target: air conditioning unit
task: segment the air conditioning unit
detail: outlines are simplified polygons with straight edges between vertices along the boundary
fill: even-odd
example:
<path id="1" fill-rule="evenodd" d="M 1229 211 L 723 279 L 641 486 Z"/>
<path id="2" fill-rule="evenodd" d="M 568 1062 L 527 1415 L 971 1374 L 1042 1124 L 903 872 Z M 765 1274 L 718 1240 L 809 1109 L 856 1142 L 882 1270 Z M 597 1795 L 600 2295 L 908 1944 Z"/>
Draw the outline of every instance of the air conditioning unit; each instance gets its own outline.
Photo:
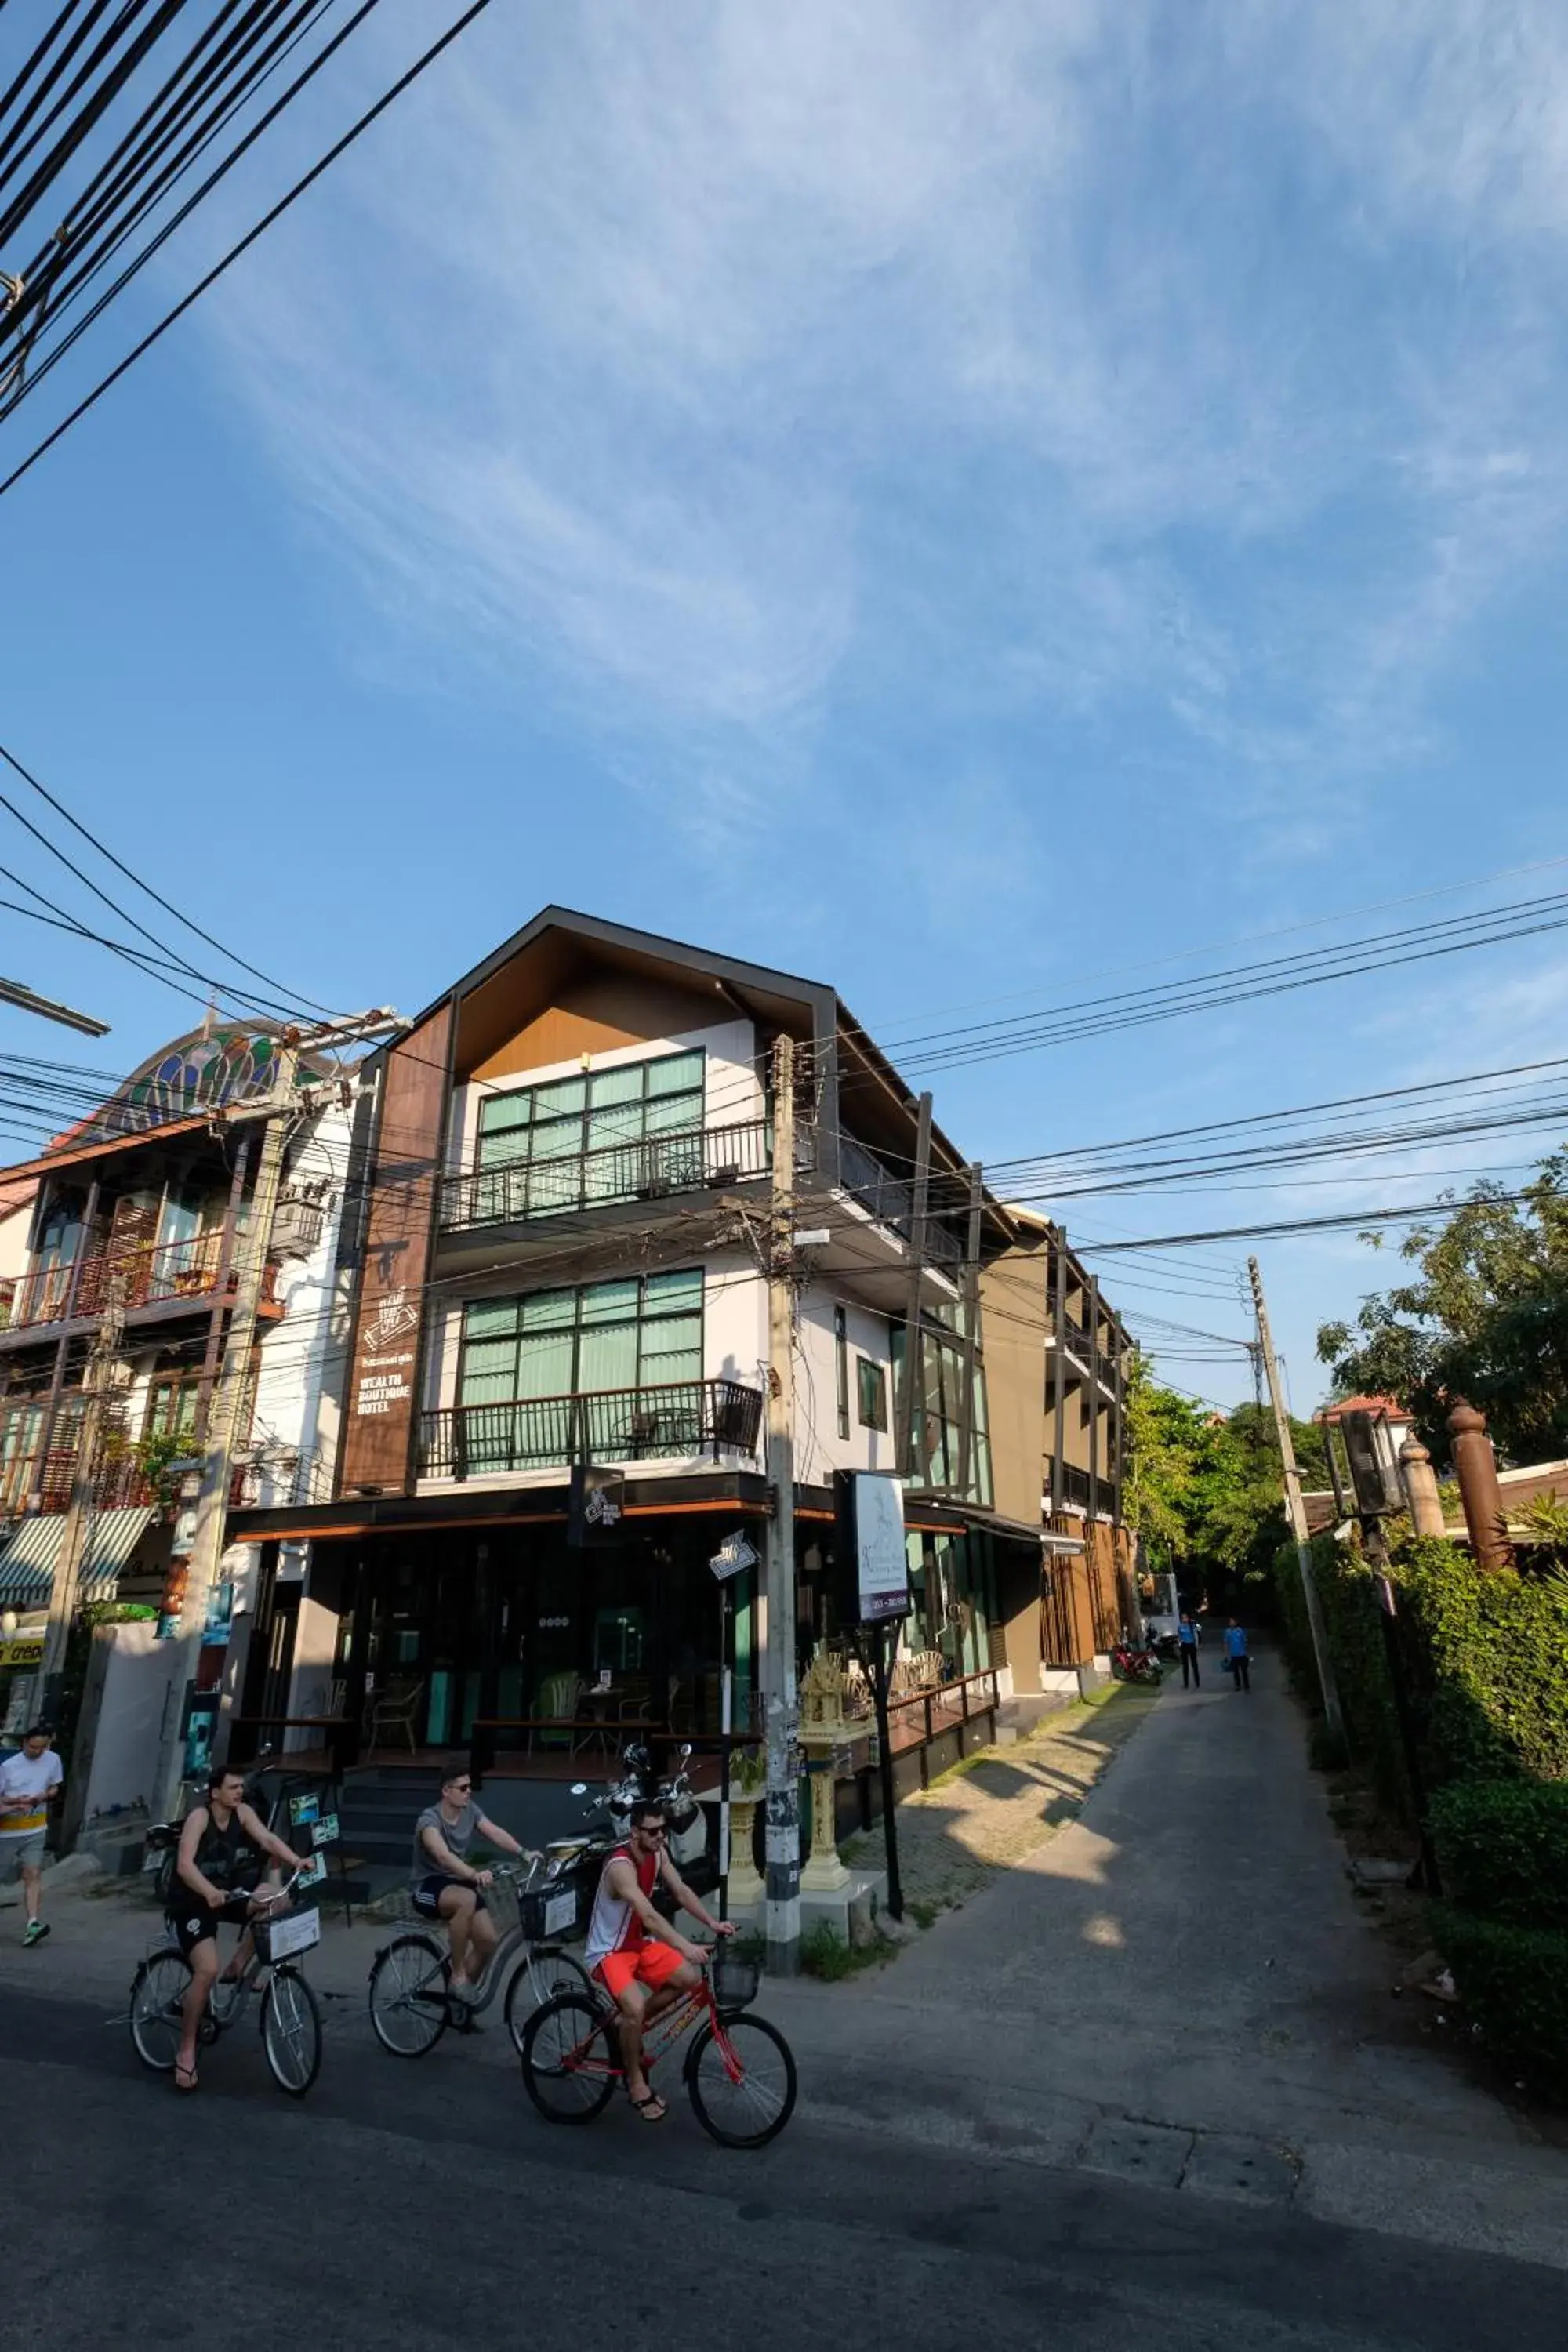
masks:
<path id="1" fill-rule="evenodd" d="M 277 1258 L 301 1258 L 310 1256 L 320 1244 L 324 1229 L 328 1192 L 321 1185 L 291 1187 L 279 1197 L 272 1228 L 271 1253 Z"/>

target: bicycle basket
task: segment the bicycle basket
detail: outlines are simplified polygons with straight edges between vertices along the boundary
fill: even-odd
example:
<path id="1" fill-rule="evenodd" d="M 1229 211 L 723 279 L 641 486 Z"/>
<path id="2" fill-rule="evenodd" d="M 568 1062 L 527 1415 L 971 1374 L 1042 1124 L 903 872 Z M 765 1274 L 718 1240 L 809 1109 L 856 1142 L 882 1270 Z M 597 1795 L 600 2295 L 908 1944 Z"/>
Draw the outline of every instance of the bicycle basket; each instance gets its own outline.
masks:
<path id="1" fill-rule="evenodd" d="M 727 1945 L 721 1945 L 716 1950 L 712 1967 L 712 1984 L 715 2004 L 722 2010 L 745 2009 L 755 1998 L 758 1990 L 760 1972 L 756 1962 L 735 1954 Z"/>
<path id="2" fill-rule="evenodd" d="M 258 1919 L 253 1929 L 258 1958 L 267 1965 L 298 1958 L 321 1941 L 321 1927 L 320 1913 L 312 1908 L 277 1915 L 269 1918 Z"/>
<path id="3" fill-rule="evenodd" d="M 593 1892 L 588 1873 L 564 1872 L 559 1876 L 519 1894 L 519 1917 L 524 1935 L 530 1942 L 571 1940 L 584 1933 Z"/>

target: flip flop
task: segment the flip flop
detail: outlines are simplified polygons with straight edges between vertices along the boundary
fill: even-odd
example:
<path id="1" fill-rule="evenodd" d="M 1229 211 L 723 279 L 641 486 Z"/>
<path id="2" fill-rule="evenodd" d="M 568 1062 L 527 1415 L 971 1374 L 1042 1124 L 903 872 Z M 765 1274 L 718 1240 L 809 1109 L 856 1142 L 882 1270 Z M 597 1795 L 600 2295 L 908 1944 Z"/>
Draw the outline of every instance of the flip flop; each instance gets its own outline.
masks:
<path id="1" fill-rule="evenodd" d="M 184 2095 L 194 2094 L 198 2087 L 198 2074 L 195 2065 L 176 2060 L 174 2071 L 174 2084 L 177 2092 Z"/>
<path id="2" fill-rule="evenodd" d="M 668 2108 L 659 2095 L 650 2087 L 640 2099 L 627 2092 L 629 2103 L 644 2123 L 656 2123 L 664 2119 L 668 2113 Z"/>

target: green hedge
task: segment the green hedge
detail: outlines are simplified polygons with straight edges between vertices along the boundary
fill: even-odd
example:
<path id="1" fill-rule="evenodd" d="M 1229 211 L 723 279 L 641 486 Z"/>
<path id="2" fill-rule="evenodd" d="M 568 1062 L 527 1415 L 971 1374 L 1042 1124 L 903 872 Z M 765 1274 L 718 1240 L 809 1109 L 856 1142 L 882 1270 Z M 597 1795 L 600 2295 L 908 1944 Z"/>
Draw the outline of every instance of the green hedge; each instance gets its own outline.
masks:
<path id="1" fill-rule="evenodd" d="M 1561 2102 L 1568 2102 L 1568 2006 L 1563 1992 L 1568 1982 L 1568 1934 L 1540 1928 L 1524 1928 L 1482 1918 L 1451 1905 L 1433 1906 L 1433 1933 L 1453 1973 L 1466 2012 L 1480 2029 L 1489 2052 L 1534 2089 Z"/>
<path id="2" fill-rule="evenodd" d="M 1454 1782 L 1434 1794 L 1428 1818 L 1446 1895 L 1464 1911 L 1508 1926 L 1568 1934 L 1568 1782 L 1542 1783 L 1517 1779 L 1496 1781 Z M 1568 2001 L 1568 1979 L 1565 1976 L 1562 1995 Z"/>
<path id="3" fill-rule="evenodd" d="M 1389 1570 L 1400 1601 L 1395 1629 L 1416 1724 L 1424 1776 L 1434 1788 L 1456 1780 L 1523 1778 L 1568 1781 L 1568 1581 L 1479 1570 L 1463 1549 L 1441 1540 L 1396 1540 Z M 1314 1569 L 1352 1753 L 1373 1766 L 1385 1794 L 1408 1814 L 1410 1808 L 1373 1576 L 1358 1549 L 1319 1537 L 1313 1544 Z M 1279 1553 L 1275 1573 L 1288 1645 L 1300 1686 L 1315 1700 L 1318 1686 L 1293 1545 Z"/>

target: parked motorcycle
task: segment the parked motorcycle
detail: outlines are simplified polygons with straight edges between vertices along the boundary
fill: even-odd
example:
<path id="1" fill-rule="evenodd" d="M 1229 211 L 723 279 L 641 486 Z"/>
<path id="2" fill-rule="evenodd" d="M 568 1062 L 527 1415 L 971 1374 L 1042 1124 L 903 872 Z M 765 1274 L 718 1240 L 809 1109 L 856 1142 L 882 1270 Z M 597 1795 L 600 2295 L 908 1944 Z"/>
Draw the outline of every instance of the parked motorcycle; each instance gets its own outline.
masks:
<path id="1" fill-rule="evenodd" d="M 559 1851 L 573 1867 L 598 1867 L 629 1832 L 632 1808 L 639 1800 L 655 1800 L 663 1806 L 668 1826 L 668 1851 L 673 1864 L 694 1893 L 709 1893 L 718 1884 L 717 1863 L 709 1853 L 707 1822 L 701 1806 L 691 1792 L 687 1763 L 693 1751 L 689 1742 L 679 1748 L 678 1772 L 661 1781 L 655 1776 L 650 1752 L 642 1742 L 631 1742 L 621 1753 L 620 1776 L 594 1799 L 585 1811 L 595 1829 L 588 1837 L 557 1842 L 546 1849 L 552 1857 Z M 589 1795 L 588 1785 L 582 1781 L 573 1785 L 573 1795 Z"/>
<path id="2" fill-rule="evenodd" d="M 1112 1678 L 1125 1682 L 1158 1685 L 1163 1677 L 1163 1670 L 1159 1658 L 1152 1650 L 1136 1646 L 1124 1639 L 1114 1646 L 1110 1654 Z"/>

